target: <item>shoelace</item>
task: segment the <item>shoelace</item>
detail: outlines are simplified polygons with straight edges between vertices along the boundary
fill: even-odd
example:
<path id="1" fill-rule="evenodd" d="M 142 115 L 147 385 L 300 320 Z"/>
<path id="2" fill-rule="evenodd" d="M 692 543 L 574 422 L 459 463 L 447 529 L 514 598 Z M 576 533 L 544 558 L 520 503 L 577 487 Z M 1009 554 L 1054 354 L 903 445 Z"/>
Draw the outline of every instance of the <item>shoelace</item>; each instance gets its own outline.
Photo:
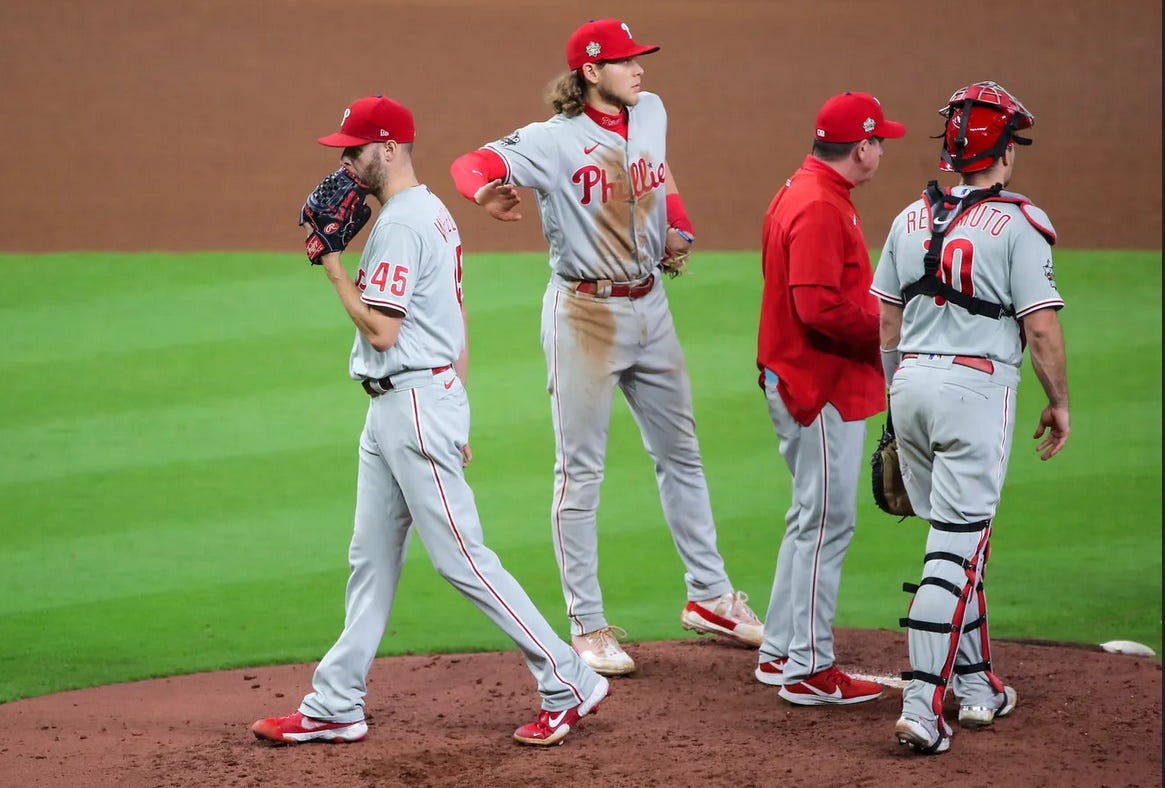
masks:
<path id="1" fill-rule="evenodd" d="M 732 592 L 729 609 L 731 618 L 751 624 L 760 624 L 759 619 L 747 603 L 749 599 L 748 593 L 741 591 Z"/>
<path id="2" fill-rule="evenodd" d="M 618 639 L 625 639 L 628 633 L 620 627 L 610 625 L 604 628 L 585 635 L 586 640 L 605 656 L 613 656 L 623 652 L 618 643 Z"/>
<path id="3" fill-rule="evenodd" d="M 853 682 L 852 677 L 833 665 L 828 670 L 828 678 L 839 687 L 847 687 L 852 686 Z"/>

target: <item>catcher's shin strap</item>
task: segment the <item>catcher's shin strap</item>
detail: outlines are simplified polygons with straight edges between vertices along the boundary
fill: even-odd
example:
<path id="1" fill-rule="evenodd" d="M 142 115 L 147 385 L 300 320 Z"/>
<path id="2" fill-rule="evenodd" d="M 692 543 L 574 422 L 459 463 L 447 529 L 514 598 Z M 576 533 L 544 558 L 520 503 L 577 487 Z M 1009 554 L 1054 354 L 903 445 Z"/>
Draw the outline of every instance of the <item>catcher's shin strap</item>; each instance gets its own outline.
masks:
<path id="1" fill-rule="evenodd" d="M 937 530 L 942 531 L 956 533 L 970 533 L 982 531 L 991 524 L 991 519 L 985 519 L 980 521 L 969 523 L 950 523 L 934 520 L 929 521 L 931 526 Z"/>
<path id="2" fill-rule="evenodd" d="M 361 384 L 365 391 L 370 397 L 375 398 L 394 388 L 392 376 L 388 376 L 378 379 L 362 379 Z M 431 369 L 431 374 L 435 376 L 453 368 L 451 364 L 443 366 Z"/>
<path id="3" fill-rule="evenodd" d="M 944 580 L 936 578 L 925 578 L 918 583 L 908 582 L 902 582 L 902 590 L 907 593 L 914 594 L 924 585 L 937 585 L 945 588 L 949 590 L 956 596 L 961 596 L 963 590 L 954 584 Z M 976 587 L 976 591 L 983 591 L 983 583 L 980 582 Z"/>
<path id="4" fill-rule="evenodd" d="M 907 617 L 899 618 L 899 626 L 901 627 L 915 630 L 940 634 L 949 634 L 954 628 L 950 622 L 940 623 L 924 621 Z"/>
<path id="5" fill-rule="evenodd" d="M 968 675 L 991 670 L 991 663 L 988 659 L 981 662 L 964 665 L 957 665 L 953 668 L 953 672 L 958 675 Z M 963 631 L 967 631 L 966 626 Z"/>
<path id="6" fill-rule="evenodd" d="M 957 219 L 978 203 L 999 198 L 1003 185 L 998 184 L 986 189 L 976 189 L 959 198 L 939 188 L 937 181 L 929 181 L 923 196 L 928 205 L 930 214 L 931 240 L 924 256 L 924 273 L 922 277 L 902 289 L 903 304 L 920 295 L 932 298 L 940 297 L 974 314 L 997 320 L 1004 316 L 1014 316 L 1014 310 L 1001 304 L 978 298 L 958 290 L 939 278 L 938 274 L 941 263 L 943 242 L 946 235 L 955 224 Z"/>
<path id="7" fill-rule="evenodd" d="M 908 681 L 913 680 L 922 681 L 940 687 L 947 685 L 947 680 L 938 675 L 923 671 L 913 670 L 911 671 L 905 671 L 901 672 L 901 678 Z"/>
<path id="8" fill-rule="evenodd" d="M 616 283 L 609 280 L 583 280 L 578 282 L 575 288 L 576 292 L 594 295 L 596 298 L 625 297 L 631 299 L 637 299 L 649 294 L 654 284 L 655 275 L 651 274 L 643 281 L 636 283 Z"/>
<path id="9" fill-rule="evenodd" d="M 955 355 L 952 360 L 953 364 L 967 367 L 990 374 L 994 374 L 994 363 L 989 359 L 982 357 L 973 356 Z M 900 358 L 905 359 L 917 358 L 921 355 L 927 355 L 929 354 L 909 353 L 903 353 Z"/>

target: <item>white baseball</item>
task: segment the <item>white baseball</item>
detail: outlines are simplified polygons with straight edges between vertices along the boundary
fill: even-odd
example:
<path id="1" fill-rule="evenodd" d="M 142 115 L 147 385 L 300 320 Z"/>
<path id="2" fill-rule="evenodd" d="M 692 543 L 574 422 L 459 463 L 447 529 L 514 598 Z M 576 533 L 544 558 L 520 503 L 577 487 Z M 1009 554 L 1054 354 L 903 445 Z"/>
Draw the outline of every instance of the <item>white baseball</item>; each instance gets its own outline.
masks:
<path id="1" fill-rule="evenodd" d="M 1111 653 L 1150 657 L 1155 655 L 1155 651 L 1148 646 L 1138 642 L 1127 640 L 1112 640 L 1098 645 L 1105 651 Z"/>

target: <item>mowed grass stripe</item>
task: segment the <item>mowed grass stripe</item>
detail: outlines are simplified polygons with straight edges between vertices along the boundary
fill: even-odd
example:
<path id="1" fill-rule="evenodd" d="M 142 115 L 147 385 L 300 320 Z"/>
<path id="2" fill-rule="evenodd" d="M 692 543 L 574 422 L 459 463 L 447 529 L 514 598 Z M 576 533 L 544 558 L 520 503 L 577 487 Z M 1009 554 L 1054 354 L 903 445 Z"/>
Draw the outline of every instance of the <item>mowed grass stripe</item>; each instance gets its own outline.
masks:
<path id="1" fill-rule="evenodd" d="M 58 275 L 76 271 L 77 308 L 91 318 L 90 335 L 73 343 L 44 321 L 69 317 L 40 285 L 41 257 L 0 256 L 14 287 L 0 296 L 0 326 L 21 339 L 0 355 L 0 481 L 0 570 L 21 578 L 0 612 L 0 636 L 11 645 L 0 659 L 0 699 L 107 681 L 218 667 L 318 659 L 340 630 L 355 478 L 355 450 L 367 400 L 345 376 L 352 333 L 328 284 L 296 255 L 90 256 L 60 255 L 49 262 Z M 1074 433 L 1068 451 L 1048 464 L 1035 459 L 1030 436 L 1043 400 L 1026 362 L 1012 466 L 999 517 L 989 579 L 994 634 L 1091 640 L 1119 637 L 1160 644 L 1160 254 L 1057 253 L 1074 397 Z M 466 290 L 473 350 L 469 385 L 476 461 L 469 469 L 488 541 L 561 633 L 567 633 L 549 526 L 554 454 L 538 321 L 547 273 L 544 254 L 467 257 Z M 693 276 L 666 283 L 691 374 L 696 415 L 722 550 L 732 579 L 764 611 L 788 498 L 788 480 L 756 381 L 754 350 L 760 287 L 758 255 L 699 253 Z M 662 517 L 650 459 L 624 403 L 616 397 L 600 513 L 600 574 L 609 615 L 639 640 L 681 636 L 682 569 Z M 872 508 L 862 477 L 859 488 L 859 524 L 843 573 L 838 625 L 893 628 L 909 598 L 897 590 L 904 579 L 916 581 L 927 530 L 915 520 L 900 524 Z M 436 575 L 419 543 L 413 544 L 383 653 L 512 647 L 502 634 Z M 87 395 L 58 392 L 72 363 L 92 385 Z M 143 314 L 100 321 L 101 315 L 124 308 L 128 298 Z M 168 276 L 165 286 L 140 279 L 141 269 Z M 881 421 L 869 421 L 868 449 Z"/>

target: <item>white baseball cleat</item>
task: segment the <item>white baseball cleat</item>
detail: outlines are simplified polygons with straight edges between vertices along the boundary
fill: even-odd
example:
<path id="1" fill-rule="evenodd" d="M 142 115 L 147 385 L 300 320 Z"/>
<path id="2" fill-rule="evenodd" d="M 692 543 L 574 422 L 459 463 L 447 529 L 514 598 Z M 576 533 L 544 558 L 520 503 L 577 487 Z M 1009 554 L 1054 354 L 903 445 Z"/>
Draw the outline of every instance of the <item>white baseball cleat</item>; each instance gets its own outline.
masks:
<path id="1" fill-rule="evenodd" d="M 1013 710 L 1017 703 L 1017 693 L 1011 686 L 1005 686 L 1002 700 L 998 704 L 989 706 L 979 705 L 961 705 L 959 713 L 958 721 L 961 727 L 974 729 L 992 725 L 995 718 L 1008 716 Z"/>
<path id="2" fill-rule="evenodd" d="M 947 752 L 950 747 L 951 736 L 953 732 L 944 721 L 930 721 L 911 715 L 903 714 L 895 724 L 895 734 L 900 744 L 906 745 L 916 752 L 923 754 L 939 754 Z M 943 729 L 941 734 L 939 728 L 940 724 Z"/>
<path id="3" fill-rule="evenodd" d="M 681 614 L 681 623 L 684 629 L 691 630 L 704 634 L 724 635 L 740 643 L 758 649 L 763 643 L 763 624 L 748 605 L 748 595 L 740 591 L 733 591 L 707 600 L 689 601 Z"/>
<path id="4" fill-rule="evenodd" d="M 572 646 L 585 664 L 597 673 L 607 676 L 620 676 L 632 673 L 636 668 L 634 661 L 622 648 L 618 642 L 618 637 L 626 638 L 626 631 L 618 627 L 608 626 L 585 634 L 572 636 Z"/>

